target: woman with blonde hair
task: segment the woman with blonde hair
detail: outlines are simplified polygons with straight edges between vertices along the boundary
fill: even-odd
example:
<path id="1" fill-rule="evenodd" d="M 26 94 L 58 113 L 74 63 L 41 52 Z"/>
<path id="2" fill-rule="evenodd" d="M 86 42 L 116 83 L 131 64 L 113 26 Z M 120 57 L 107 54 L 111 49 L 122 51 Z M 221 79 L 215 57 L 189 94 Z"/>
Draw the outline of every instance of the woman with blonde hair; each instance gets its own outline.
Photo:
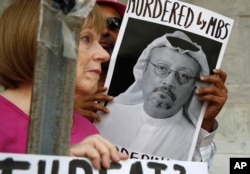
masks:
<path id="1" fill-rule="evenodd" d="M 4 12 L 0 19 L 0 84 L 4 86 L 5 90 L 0 93 L 0 152 L 6 152 L 25 153 L 27 146 L 27 140 L 31 99 L 36 52 L 37 52 L 37 36 L 39 21 L 39 0 L 26 1 L 20 0 L 15 0 Z M 81 95 L 86 95 L 93 94 L 97 88 L 97 83 L 100 77 L 101 69 L 101 63 L 109 60 L 109 55 L 101 46 L 98 41 L 104 26 L 102 16 L 97 6 L 95 6 L 83 23 L 80 34 L 76 72 L 76 83 L 75 98 Z M 71 131 L 69 155 L 74 156 L 88 157 L 95 168 L 99 169 L 101 165 L 107 169 L 110 165 L 110 160 L 116 162 L 122 159 L 126 159 L 127 156 L 118 153 L 114 145 L 100 136 L 98 131 L 91 122 L 77 112 L 73 112 L 73 122 Z"/>

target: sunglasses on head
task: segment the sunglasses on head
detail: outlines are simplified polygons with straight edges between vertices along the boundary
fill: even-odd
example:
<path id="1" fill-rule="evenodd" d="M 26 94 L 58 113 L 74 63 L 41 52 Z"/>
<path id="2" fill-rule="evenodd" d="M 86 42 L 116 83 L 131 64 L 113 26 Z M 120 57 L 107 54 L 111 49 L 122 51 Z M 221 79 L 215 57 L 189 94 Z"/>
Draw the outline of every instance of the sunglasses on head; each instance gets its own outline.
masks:
<path id="1" fill-rule="evenodd" d="M 113 30 L 120 29 L 121 25 L 122 19 L 115 17 L 111 17 L 106 19 L 106 24 L 108 29 Z"/>

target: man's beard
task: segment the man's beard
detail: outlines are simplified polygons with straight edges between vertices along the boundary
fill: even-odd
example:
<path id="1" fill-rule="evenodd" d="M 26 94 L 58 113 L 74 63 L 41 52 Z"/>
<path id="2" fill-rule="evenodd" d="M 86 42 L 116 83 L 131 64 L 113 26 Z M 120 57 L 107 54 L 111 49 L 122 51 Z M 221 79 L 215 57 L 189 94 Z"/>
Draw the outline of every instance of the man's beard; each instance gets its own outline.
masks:
<path id="1" fill-rule="evenodd" d="M 172 108 L 173 105 L 175 100 L 176 100 L 176 97 L 174 93 L 166 87 L 156 87 L 152 92 L 149 98 L 148 97 L 149 102 L 158 108 L 163 108 L 168 110 Z"/>

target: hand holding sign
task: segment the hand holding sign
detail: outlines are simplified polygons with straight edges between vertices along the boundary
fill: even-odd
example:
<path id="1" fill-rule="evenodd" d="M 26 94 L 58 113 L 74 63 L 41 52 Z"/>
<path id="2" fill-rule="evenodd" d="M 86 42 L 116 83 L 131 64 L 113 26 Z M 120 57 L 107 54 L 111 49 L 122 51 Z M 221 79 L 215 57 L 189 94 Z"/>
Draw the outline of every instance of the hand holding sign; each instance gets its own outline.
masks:
<path id="1" fill-rule="evenodd" d="M 103 169 L 103 168 L 99 170 L 93 169 L 88 158 L 82 158 L 58 156 L 39 155 L 23 154 L 0 153 L 0 173 L 11 173 L 36 174 L 83 174 L 81 173 L 90 174 L 115 174 L 119 173 L 126 174 L 154 174 L 158 173 L 165 174 L 171 174 L 175 173 L 186 174 L 208 174 L 207 167 L 207 163 L 199 162 L 172 161 L 146 160 L 141 160 L 131 159 L 117 163 L 111 163 L 110 169 Z"/>
<path id="2" fill-rule="evenodd" d="M 101 137 L 102 136 L 96 134 L 88 137 L 83 140 L 79 143 L 74 145 L 71 145 L 69 153 L 70 156 L 81 157 L 86 157 L 90 159 L 94 168 L 99 169 L 100 169 L 101 165 L 105 168 L 109 168 L 110 166 L 110 161 L 117 162 L 118 162 L 122 159 L 123 160 L 128 158 L 128 155 L 126 154 L 119 153 L 115 147 L 115 146 L 105 139 Z"/>

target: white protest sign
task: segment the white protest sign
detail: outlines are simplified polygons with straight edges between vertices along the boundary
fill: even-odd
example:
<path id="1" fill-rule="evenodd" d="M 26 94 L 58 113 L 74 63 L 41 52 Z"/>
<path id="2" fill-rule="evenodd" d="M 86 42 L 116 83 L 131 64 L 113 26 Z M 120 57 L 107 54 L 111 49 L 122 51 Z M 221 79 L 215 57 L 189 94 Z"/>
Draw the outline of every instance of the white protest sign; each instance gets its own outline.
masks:
<path id="1" fill-rule="evenodd" d="M 162 160 L 159 161 L 155 160 L 141 160 L 131 159 L 117 163 L 112 163 L 110 169 L 108 170 L 103 169 L 99 170 L 94 170 L 89 160 L 85 158 L 81 158 L 60 156 L 37 155 L 27 154 L 0 153 L 0 174 L 115 174 L 119 173 L 124 174 L 208 174 L 207 167 L 207 163 L 197 162 L 172 161 Z"/>
<path id="2" fill-rule="evenodd" d="M 101 121 L 95 123 L 102 136 L 121 148 L 119 150 L 127 152 L 131 158 L 146 159 L 156 159 L 155 157 L 162 159 L 168 158 L 178 160 L 189 161 L 193 159 L 195 150 L 207 104 L 207 102 L 201 102 L 193 90 L 202 88 L 210 84 L 201 82 L 197 77 L 210 74 L 214 74 L 213 69 L 219 69 L 224 55 L 225 50 L 233 25 L 233 20 L 227 17 L 212 11 L 187 3 L 177 0 L 156 0 L 152 1 L 136 0 L 128 0 L 116 44 L 112 53 L 106 80 L 104 86 L 108 87 L 107 94 L 113 96 L 114 100 L 106 105 L 110 112 L 108 113 L 99 113 Z M 176 75 L 181 73 L 185 66 L 185 79 L 193 84 L 188 87 L 182 84 Z M 182 56 L 196 60 L 192 64 L 189 59 L 180 59 Z M 195 71 L 195 67 L 198 62 L 200 68 L 200 72 Z M 175 52 L 175 55 L 166 51 L 170 49 Z M 186 72 L 186 71 L 194 73 L 192 75 Z M 186 66 L 188 61 L 190 66 Z M 172 73 L 173 76 L 167 76 Z"/>

